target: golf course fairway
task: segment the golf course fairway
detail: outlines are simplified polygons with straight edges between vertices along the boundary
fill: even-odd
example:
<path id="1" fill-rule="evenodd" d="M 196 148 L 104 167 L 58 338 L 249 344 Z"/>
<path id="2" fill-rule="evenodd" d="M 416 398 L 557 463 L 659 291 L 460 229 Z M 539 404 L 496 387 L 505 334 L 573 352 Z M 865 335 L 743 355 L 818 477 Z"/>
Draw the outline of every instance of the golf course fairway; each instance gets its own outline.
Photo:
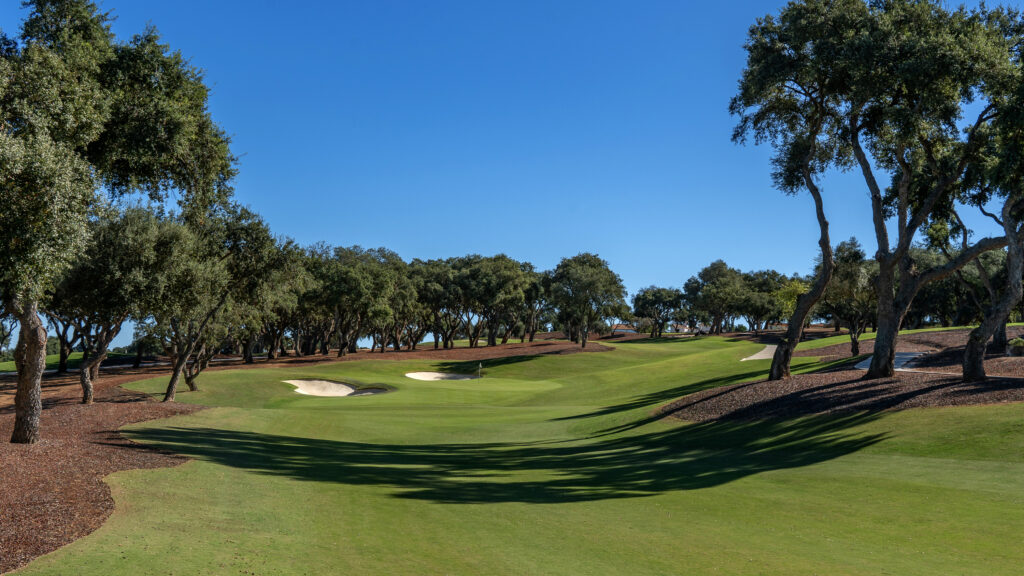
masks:
<path id="1" fill-rule="evenodd" d="M 211 407 L 189 415 L 137 424 L 122 431 L 134 440 L 194 458 L 175 468 L 120 472 L 108 477 L 117 510 L 98 531 L 27 565 L 16 574 L 142 575 L 162 574 L 585 574 L 632 575 L 699 574 L 1011 574 L 1024 567 L 1024 405 L 1014 404 L 807 417 L 782 421 L 719 421 L 700 424 L 654 418 L 657 407 L 694 391 L 764 377 L 770 360 L 738 361 L 764 348 L 758 343 L 703 339 L 617 342 L 613 351 L 484 360 L 482 380 L 416 381 L 403 375 L 416 371 L 475 372 L 478 363 L 360 360 L 290 368 L 229 370 L 203 374 L 200 392 L 179 392 L 177 400 Z M 284 380 L 317 379 L 389 388 L 388 394 L 331 398 L 299 395 Z M 130 384 L 130 388 L 158 394 L 167 382 L 160 378 Z M 817 364 L 813 358 L 796 358 L 797 371 Z"/>

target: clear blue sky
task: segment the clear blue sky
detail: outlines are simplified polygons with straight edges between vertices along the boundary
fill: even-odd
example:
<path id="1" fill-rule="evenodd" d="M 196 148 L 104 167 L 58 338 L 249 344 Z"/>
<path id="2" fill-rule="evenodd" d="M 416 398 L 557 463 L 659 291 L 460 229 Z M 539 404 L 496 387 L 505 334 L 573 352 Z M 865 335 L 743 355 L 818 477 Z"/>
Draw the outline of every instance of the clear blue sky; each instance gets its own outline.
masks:
<path id="1" fill-rule="evenodd" d="M 387 246 L 408 259 L 503 252 L 549 269 L 562 257 L 585 251 L 600 253 L 623 278 L 631 293 L 648 284 L 677 286 L 718 257 L 743 270 L 773 268 L 786 273 L 809 272 L 816 249 L 817 229 L 809 196 L 788 197 L 771 188 L 768 147 L 740 146 L 729 141 L 735 121 L 726 110 L 744 64 L 743 41 L 755 19 L 785 4 L 776 0 L 713 2 L 653 1 L 356 1 L 300 3 L 180 0 L 169 2 L 106 0 L 100 5 L 118 16 L 113 30 L 123 39 L 152 22 L 168 43 L 206 70 L 214 118 L 234 137 L 233 151 L 242 158 L 236 196 L 262 214 L 275 232 L 308 244 L 322 240 L 334 245 Z M 831 175 L 822 181 L 835 242 L 855 234 L 871 253 L 874 249 L 868 200 L 861 181 L 852 175 Z M 0 25 L 13 33 L 25 14 L 11 0 L 0 9 Z"/>

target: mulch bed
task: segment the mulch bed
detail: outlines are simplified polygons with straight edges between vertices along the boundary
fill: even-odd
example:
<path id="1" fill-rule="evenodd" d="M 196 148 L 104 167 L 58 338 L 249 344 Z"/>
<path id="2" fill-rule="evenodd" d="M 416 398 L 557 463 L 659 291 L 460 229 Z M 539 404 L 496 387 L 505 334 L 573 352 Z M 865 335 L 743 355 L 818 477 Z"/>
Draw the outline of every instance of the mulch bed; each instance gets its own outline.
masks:
<path id="1" fill-rule="evenodd" d="M 121 436 L 116 429 L 131 423 L 195 411 L 196 406 L 157 403 L 145 395 L 126 391 L 116 386 L 123 378 L 104 378 L 97 384 L 95 405 L 89 406 L 78 404 L 78 390 L 68 385 L 46 399 L 41 423 L 43 439 L 34 445 L 21 445 L 6 443 L 13 429 L 13 412 L 8 406 L 0 417 L 0 486 L 0 573 L 12 570 L 36 557 L 54 550 L 97 529 L 114 509 L 108 486 L 101 479 L 107 475 L 122 470 L 172 466 L 184 462 L 185 458 L 150 449 L 141 449 Z"/>
<path id="2" fill-rule="evenodd" d="M 963 347 L 970 331 L 965 329 L 900 335 L 897 341 L 897 350 L 901 352 L 933 352 L 943 355 L 944 359 L 933 363 L 929 363 L 930 354 L 916 361 L 914 366 L 936 365 L 958 366 L 962 360 Z M 798 350 L 794 355 L 798 357 L 821 357 L 825 362 L 851 357 L 849 340 L 840 344 L 816 349 Z M 873 354 L 874 339 L 860 340 L 860 354 Z M 1007 332 L 1010 339 L 1024 334 L 1024 327 L 1008 327 Z M 1002 354 L 992 354 L 989 359 L 998 358 Z M 1010 376 L 1015 374 L 1000 374 Z"/>
<path id="3" fill-rule="evenodd" d="M 964 343 L 969 333 L 968 329 L 901 335 L 896 343 L 898 352 L 931 352 L 913 362 L 911 372 L 901 371 L 891 378 L 864 380 L 865 371 L 852 369 L 849 364 L 832 370 L 794 376 L 784 381 L 761 381 L 717 388 L 689 395 L 661 408 L 661 413 L 684 420 L 699 422 L 724 419 L 750 420 L 757 419 L 782 419 L 808 415 L 864 411 L 892 410 L 921 407 L 989 404 L 1024 401 L 1024 358 L 1012 358 L 996 353 L 990 354 L 985 363 L 989 380 L 983 383 L 964 384 L 960 377 Z M 851 358 L 849 343 L 829 347 L 797 351 L 795 355 L 803 357 L 822 357 L 823 362 Z M 860 354 L 873 353 L 873 340 L 863 340 Z M 1009 339 L 1024 333 L 1024 327 L 1008 328 Z"/>
<path id="4" fill-rule="evenodd" d="M 908 372 L 899 372 L 892 378 L 862 380 L 865 372 L 861 370 L 843 369 L 812 374 L 798 375 L 782 381 L 760 381 L 712 389 L 689 395 L 663 407 L 661 413 L 687 421 L 783 419 L 809 415 L 865 411 L 895 410 L 920 407 L 989 404 L 1024 401 L 1024 380 L 991 379 L 984 383 L 964 384 L 958 376 Z"/>

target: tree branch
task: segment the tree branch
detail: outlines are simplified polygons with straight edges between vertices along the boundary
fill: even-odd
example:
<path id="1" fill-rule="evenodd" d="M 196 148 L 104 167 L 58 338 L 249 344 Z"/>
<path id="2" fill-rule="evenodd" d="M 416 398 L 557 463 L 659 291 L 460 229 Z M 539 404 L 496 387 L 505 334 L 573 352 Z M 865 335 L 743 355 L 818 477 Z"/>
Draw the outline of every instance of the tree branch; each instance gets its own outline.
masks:
<path id="1" fill-rule="evenodd" d="M 1007 240 L 1005 236 L 999 237 L 988 237 L 979 241 L 969 248 L 960 252 L 957 256 L 944 265 L 932 269 L 919 276 L 917 280 L 918 285 L 922 286 L 933 281 L 939 280 L 958 270 L 979 256 L 983 253 L 991 250 L 1000 249 L 1007 245 Z"/>

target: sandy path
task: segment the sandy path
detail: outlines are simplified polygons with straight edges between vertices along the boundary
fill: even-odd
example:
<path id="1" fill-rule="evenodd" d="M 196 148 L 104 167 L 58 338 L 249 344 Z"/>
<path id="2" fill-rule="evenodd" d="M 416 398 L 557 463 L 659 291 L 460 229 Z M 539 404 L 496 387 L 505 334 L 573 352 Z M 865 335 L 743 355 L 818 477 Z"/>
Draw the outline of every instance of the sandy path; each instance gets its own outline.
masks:
<path id="1" fill-rule="evenodd" d="M 766 345 L 764 349 L 753 355 L 741 359 L 741 361 L 771 359 L 773 358 L 777 345 L 772 344 L 770 345 Z"/>
<path id="2" fill-rule="evenodd" d="M 898 371 L 910 371 L 909 366 L 919 357 L 926 355 L 926 352 L 896 352 L 894 360 L 894 369 Z M 870 366 L 872 357 L 870 356 L 865 359 L 857 363 L 854 368 L 858 370 L 868 370 Z"/>

